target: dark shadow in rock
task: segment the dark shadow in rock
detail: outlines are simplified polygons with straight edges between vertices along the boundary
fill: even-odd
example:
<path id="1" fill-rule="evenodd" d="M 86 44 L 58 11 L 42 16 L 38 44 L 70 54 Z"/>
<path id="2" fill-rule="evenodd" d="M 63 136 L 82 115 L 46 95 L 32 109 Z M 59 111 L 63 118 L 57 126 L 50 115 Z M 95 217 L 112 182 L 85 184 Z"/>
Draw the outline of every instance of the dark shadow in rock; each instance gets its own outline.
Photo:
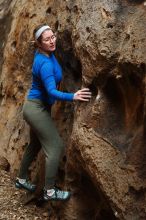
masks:
<path id="1" fill-rule="evenodd" d="M 73 193 L 71 200 L 67 205 L 62 207 L 63 212 L 64 212 L 64 210 L 67 215 L 67 216 L 69 220 L 70 214 L 67 209 L 67 207 L 71 208 L 70 211 L 74 213 L 74 217 L 70 219 L 78 219 L 91 220 L 89 219 L 105 220 L 109 219 L 110 220 L 115 220 L 116 218 L 107 198 L 106 198 L 97 183 L 95 184 L 87 172 L 84 168 L 84 164 L 81 165 L 82 167 L 74 168 L 76 167 L 73 168 L 71 164 L 68 164 L 68 173 L 67 178 L 68 186 Z M 73 151 L 75 161 L 74 161 L 77 166 L 80 166 L 81 156 L 79 152 L 80 151 L 75 150 L 76 149 L 75 147 L 74 152 Z"/>
<path id="2" fill-rule="evenodd" d="M 57 55 L 60 61 L 64 71 L 64 81 L 65 79 L 68 83 L 69 80 L 72 88 L 70 89 L 75 89 L 81 85 L 82 75 L 82 67 L 79 59 L 76 57 L 75 52 L 73 49 L 73 45 L 72 41 L 71 34 L 69 31 L 65 30 L 60 36 L 58 40 L 57 53 Z"/>
<path id="3" fill-rule="evenodd" d="M 124 63 L 117 67 L 116 71 L 112 73 L 112 70 L 110 70 L 111 74 L 107 77 L 102 74 L 93 79 L 92 83 L 89 87 L 96 98 L 94 101 L 94 110 L 93 114 L 90 114 L 90 118 L 89 122 L 91 127 L 102 137 L 109 141 L 114 146 L 123 151 L 128 152 L 131 148 L 131 143 L 134 147 L 133 141 L 137 132 L 141 126 L 143 122 L 144 96 L 144 84 L 145 64 L 133 65 L 129 63 Z"/>
<path id="4" fill-rule="evenodd" d="M 126 0 L 130 3 L 135 4 L 140 4 L 146 1 L 144 0 Z"/>

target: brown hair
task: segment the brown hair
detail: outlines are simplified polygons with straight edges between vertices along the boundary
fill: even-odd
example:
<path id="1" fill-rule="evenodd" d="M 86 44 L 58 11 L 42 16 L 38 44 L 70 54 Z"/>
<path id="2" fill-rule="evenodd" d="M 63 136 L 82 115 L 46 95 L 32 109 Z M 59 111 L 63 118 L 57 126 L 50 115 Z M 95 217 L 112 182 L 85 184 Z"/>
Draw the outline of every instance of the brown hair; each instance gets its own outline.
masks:
<path id="1" fill-rule="evenodd" d="M 34 29 L 33 34 L 34 40 L 35 38 L 35 33 L 42 27 L 46 25 L 49 25 L 45 23 L 40 25 L 39 25 Z M 36 40 L 40 43 L 41 43 L 42 37 L 42 35 L 40 35 L 40 37 Z"/>

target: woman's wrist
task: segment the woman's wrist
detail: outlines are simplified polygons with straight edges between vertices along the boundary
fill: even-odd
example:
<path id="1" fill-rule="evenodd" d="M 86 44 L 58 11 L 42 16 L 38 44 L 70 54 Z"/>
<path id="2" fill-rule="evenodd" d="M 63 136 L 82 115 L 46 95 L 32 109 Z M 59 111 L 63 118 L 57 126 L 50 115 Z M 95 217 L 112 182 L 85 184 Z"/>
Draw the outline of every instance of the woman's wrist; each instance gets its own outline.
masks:
<path id="1" fill-rule="evenodd" d="M 73 101 L 77 100 L 76 99 L 76 93 L 74 93 L 73 97 Z"/>

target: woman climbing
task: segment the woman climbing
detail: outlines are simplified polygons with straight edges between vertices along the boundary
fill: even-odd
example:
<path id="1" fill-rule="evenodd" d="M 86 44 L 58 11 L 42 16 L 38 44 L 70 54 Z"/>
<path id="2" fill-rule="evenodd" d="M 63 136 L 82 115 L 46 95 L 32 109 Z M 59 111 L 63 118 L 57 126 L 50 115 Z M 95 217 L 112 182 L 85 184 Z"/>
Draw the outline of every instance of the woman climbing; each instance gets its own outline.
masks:
<path id="1" fill-rule="evenodd" d="M 57 172 L 60 158 L 64 148 L 64 146 L 53 121 L 51 118 L 51 108 L 55 101 L 55 100 L 68 101 L 77 101 L 75 100 L 84 101 L 88 101 L 91 97 L 91 93 L 88 88 L 86 88 L 79 90 L 75 93 L 67 93 L 57 90 L 57 87 L 60 82 L 62 78 L 62 71 L 60 66 L 53 52 L 55 51 L 56 47 L 56 37 L 51 28 L 47 25 L 41 25 L 34 30 L 34 37 L 38 48 L 35 54 L 32 69 L 32 85 L 30 89 L 26 100 L 23 107 L 23 114 L 24 118 L 29 125 L 31 129 L 30 136 L 30 143 L 27 147 L 22 160 L 20 168 L 19 175 L 16 180 L 15 184 L 17 188 L 22 188 L 26 189 L 30 191 L 35 191 L 36 186 L 27 180 L 28 169 L 33 160 L 38 153 L 42 146 L 42 148 L 45 154 L 46 163 L 45 166 L 45 178 L 44 195 L 44 200 L 67 200 L 70 196 L 70 192 L 61 190 L 55 187 L 55 179 Z"/>

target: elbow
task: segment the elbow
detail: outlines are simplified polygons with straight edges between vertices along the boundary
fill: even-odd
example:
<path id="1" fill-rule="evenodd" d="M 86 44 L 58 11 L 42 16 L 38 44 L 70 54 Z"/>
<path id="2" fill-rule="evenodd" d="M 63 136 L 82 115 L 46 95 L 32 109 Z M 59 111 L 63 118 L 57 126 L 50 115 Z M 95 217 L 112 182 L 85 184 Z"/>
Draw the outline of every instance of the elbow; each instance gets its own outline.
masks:
<path id="1" fill-rule="evenodd" d="M 48 94 L 49 96 L 59 100 L 60 100 L 64 99 L 62 97 L 62 93 L 61 95 L 59 91 L 55 89 L 52 89 L 48 91 Z"/>
<path id="2" fill-rule="evenodd" d="M 47 91 L 49 96 L 54 97 L 56 93 L 57 90 L 53 89 Z"/>

